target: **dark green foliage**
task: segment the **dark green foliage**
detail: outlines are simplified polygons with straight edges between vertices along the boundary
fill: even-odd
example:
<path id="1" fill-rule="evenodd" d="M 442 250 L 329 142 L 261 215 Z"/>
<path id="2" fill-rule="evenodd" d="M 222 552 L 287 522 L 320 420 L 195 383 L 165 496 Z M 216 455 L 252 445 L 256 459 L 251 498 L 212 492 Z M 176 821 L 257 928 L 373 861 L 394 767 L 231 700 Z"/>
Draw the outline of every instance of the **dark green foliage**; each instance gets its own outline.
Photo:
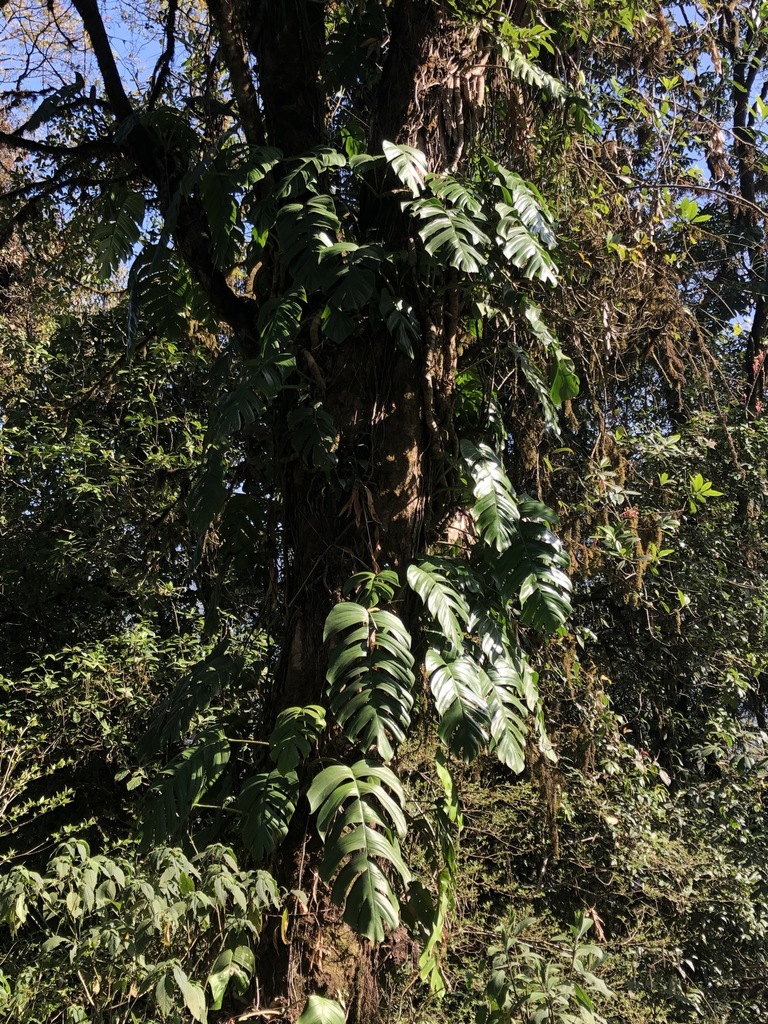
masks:
<path id="1" fill-rule="evenodd" d="M 478 2 L 143 4 L 133 7 L 118 35 L 95 2 L 10 13 L 3 64 L 9 86 L 0 139 L 0 590 L 0 1019 L 17 1024 L 152 1024 L 279 1015 L 300 1024 L 531 1024 L 752 1023 L 764 1011 L 767 916 L 765 833 L 768 655 L 765 381 L 766 31 L 760 13 L 741 5 L 502 5 Z M 149 79 L 130 55 L 160 54 Z"/>

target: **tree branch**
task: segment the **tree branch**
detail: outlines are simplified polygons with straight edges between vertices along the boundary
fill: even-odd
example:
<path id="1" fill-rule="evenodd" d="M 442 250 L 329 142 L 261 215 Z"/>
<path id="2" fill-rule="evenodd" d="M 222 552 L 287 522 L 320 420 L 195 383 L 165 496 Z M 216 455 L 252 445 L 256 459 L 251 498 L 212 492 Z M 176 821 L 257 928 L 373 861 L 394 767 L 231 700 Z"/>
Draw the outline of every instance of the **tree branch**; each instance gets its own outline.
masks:
<path id="1" fill-rule="evenodd" d="M 73 5 L 80 16 L 91 43 L 101 73 L 108 98 L 115 114 L 120 121 L 124 121 L 131 117 L 133 110 L 123 86 L 106 31 L 96 0 L 73 0 Z"/>
<path id="2" fill-rule="evenodd" d="M 108 152 L 112 146 L 111 140 L 106 139 L 83 143 L 75 146 L 62 146 L 25 138 L 16 134 L 0 131 L 0 146 L 11 149 L 19 149 L 38 154 L 57 157 L 78 156 Z"/>
<path id="3" fill-rule="evenodd" d="M 153 109 L 168 79 L 171 64 L 175 51 L 175 37 L 176 17 L 178 9 L 178 0 L 169 0 L 165 29 L 165 46 L 163 52 L 157 62 L 153 76 L 154 80 L 148 99 L 148 109 Z"/>
<path id="4" fill-rule="evenodd" d="M 230 0 L 208 0 L 209 12 L 218 32 L 245 136 L 251 146 L 263 145 L 265 139 L 264 126 L 246 55 L 238 13 Z"/>

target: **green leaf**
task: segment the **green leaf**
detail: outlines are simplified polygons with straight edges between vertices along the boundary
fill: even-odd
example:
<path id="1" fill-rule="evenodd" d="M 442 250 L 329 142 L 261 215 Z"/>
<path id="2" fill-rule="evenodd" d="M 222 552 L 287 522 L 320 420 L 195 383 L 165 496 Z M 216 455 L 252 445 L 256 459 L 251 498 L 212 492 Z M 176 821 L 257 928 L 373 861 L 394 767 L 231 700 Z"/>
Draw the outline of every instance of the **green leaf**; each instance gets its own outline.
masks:
<path id="1" fill-rule="evenodd" d="M 222 447 L 218 445 L 212 445 L 207 452 L 203 466 L 190 491 L 187 504 L 190 525 L 196 533 L 203 534 L 224 508 L 229 493 L 225 479 L 227 464 Z"/>
<path id="2" fill-rule="evenodd" d="M 395 837 L 405 835 L 406 825 L 402 807 L 404 796 L 400 782 L 391 770 L 370 760 L 361 760 L 351 766 L 335 763 L 324 769 L 314 780 L 307 795 L 312 811 L 317 814 L 318 831 L 325 843 L 325 853 L 320 869 L 321 877 L 326 881 L 334 880 L 331 893 L 332 902 L 344 907 L 344 920 L 354 929 L 374 942 L 382 941 L 388 929 L 395 929 L 399 920 L 399 905 L 391 884 L 381 865 L 382 860 L 407 884 L 411 875 L 401 856 Z"/>
<path id="3" fill-rule="evenodd" d="M 320 402 L 300 406 L 292 411 L 287 420 L 293 447 L 307 465 L 328 473 L 338 464 L 338 458 L 335 450 L 338 443 L 338 435 L 331 418 Z"/>
<path id="4" fill-rule="evenodd" d="M 255 970 L 255 957 L 249 946 L 239 945 L 232 948 L 226 949 L 219 955 L 211 968 L 207 981 L 211 991 L 212 999 L 211 1009 L 217 1010 L 221 1009 L 223 998 L 231 981 L 237 994 L 242 994 L 246 991 Z"/>
<path id="5" fill-rule="evenodd" d="M 491 720 L 486 698 L 488 683 L 483 670 L 470 658 L 465 656 L 446 663 L 437 651 L 430 649 L 426 655 L 425 664 L 440 720 L 438 735 L 454 754 L 461 757 L 469 764 L 488 744 Z"/>
<path id="6" fill-rule="evenodd" d="M 518 599 L 521 607 L 520 622 L 546 632 L 552 632 L 562 625 L 571 613 L 570 596 L 572 588 L 571 580 L 566 571 L 571 562 L 558 538 L 541 523 L 522 520 L 516 526 L 516 532 L 507 551 L 502 555 L 494 569 L 503 598 L 508 601 Z"/>
<path id="7" fill-rule="evenodd" d="M 256 861 L 260 862 L 275 850 L 285 837 L 296 807 L 299 791 L 297 774 L 292 771 L 283 773 L 278 769 L 267 773 L 260 773 L 247 779 L 242 787 L 237 806 L 243 817 L 241 828 L 243 841 Z"/>
<path id="8" fill-rule="evenodd" d="M 483 679 L 485 694 L 491 718 L 490 731 L 493 749 L 501 762 L 514 772 L 519 773 L 524 770 L 527 729 L 526 721 L 530 707 L 522 701 L 531 702 L 531 675 L 534 688 L 536 676 L 522 656 L 507 654 L 493 661 Z"/>
<path id="9" fill-rule="evenodd" d="M 557 102 L 564 103 L 573 96 L 571 90 L 560 81 L 529 60 L 517 49 L 508 44 L 503 40 L 502 52 L 512 75 Z"/>
<path id="10" fill-rule="evenodd" d="M 171 976 L 166 974 L 160 977 L 155 986 L 153 995 L 155 1003 L 162 1017 L 167 1017 L 175 1007 L 175 995 Z"/>
<path id="11" fill-rule="evenodd" d="M 207 1020 L 206 1000 L 203 988 L 191 981 L 180 966 L 173 966 L 173 974 L 182 996 L 185 1006 L 195 1021 L 206 1024 Z"/>
<path id="12" fill-rule="evenodd" d="M 93 237 L 96 244 L 96 265 L 97 275 L 100 280 L 106 281 L 124 260 L 130 256 L 139 240 L 146 209 L 144 195 L 128 190 L 111 192 L 106 202 L 103 219 L 93 231 Z"/>
<path id="13" fill-rule="evenodd" d="M 365 753 L 373 746 L 384 760 L 390 760 L 394 755 L 395 745 L 403 741 L 410 723 L 410 711 L 413 705 L 411 691 L 414 682 L 410 635 L 400 620 L 391 613 L 375 607 L 365 608 L 354 602 L 344 602 L 333 608 L 326 621 L 324 637 L 336 641 L 326 674 L 331 711 L 349 741 L 359 745 Z"/>
<path id="14" fill-rule="evenodd" d="M 461 442 L 461 453 L 465 463 L 475 499 L 472 514 L 482 539 L 498 551 L 504 551 L 517 536 L 516 528 L 519 517 L 517 502 L 511 485 L 498 456 L 487 446 L 483 444 L 476 446 L 464 438 Z"/>
<path id="15" fill-rule="evenodd" d="M 496 225 L 496 237 L 505 258 L 510 261 L 520 270 L 526 278 L 553 285 L 557 283 L 557 273 L 553 260 L 540 240 L 522 224 L 515 209 L 503 203 L 496 203 L 496 210 L 500 218 Z"/>
<path id="16" fill-rule="evenodd" d="M 406 145 L 397 145 L 384 140 L 382 147 L 386 160 L 399 179 L 410 191 L 414 198 L 418 197 L 423 190 L 427 169 L 426 156 L 419 150 Z"/>
<path id="17" fill-rule="evenodd" d="M 276 764 L 278 772 L 285 775 L 296 770 L 308 757 L 319 736 L 326 728 L 325 710 L 316 704 L 303 707 L 294 707 L 285 709 L 280 713 L 270 738 L 270 757 Z"/>
<path id="18" fill-rule="evenodd" d="M 464 631 L 469 615 L 469 609 L 465 600 L 434 562 L 427 560 L 409 566 L 407 573 L 408 584 L 424 603 L 435 620 L 439 625 L 445 638 L 457 654 L 463 651 Z"/>
<path id="19" fill-rule="evenodd" d="M 341 226 L 332 197 L 325 195 L 314 195 L 304 203 L 287 204 L 280 209 L 276 224 L 277 235 L 284 258 L 296 282 L 310 293 L 317 291 L 327 292 L 340 280 L 344 267 L 339 256 L 323 258 L 325 251 L 334 247 Z"/>
<path id="20" fill-rule="evenodd" d="M 572 399 L 578 395 L 580 386 L 580 381 L 574 369 L 573 361 L 569 357 L 561 356 L 557 359 L 554 377 L 550 390 L 550 396 L 553 403 L 557 406 L 561 405 L 564 401 Z"/>
<path id="21" fill-rule="evenodd" d="M 490 246 L 490 239 L 474 220 L 461 211 L 444 207 L 436 197 L 414 201 L 408 205 L 409 212 L 421 221 L 418 231 L 427 252 L 431 255 L 445 260 L 448 264 L 465 273 L 477 273 L 487 264 L 487 258 L 476 246 Z"/>
<path id="22" fill-rule="evenodd" d="M 27 134 L 33 132 L 50 120 L 59 112 L 67 109 L 69 104 L 83 91 L 85 83 L 83 76 L 79 72 L 75 72 L 75 82 L 61 87 L 45 97 L 30 117 L 18 131 L 19 134 Z"/>
<path id="23" fill-rule="evenodd" d="M 385 290 L 380 294 L 379 310 L 383 318 L 387 330 L 394 340 L 398 348 L 409 358 L 414 359 L 414 344 L 419 341 L 421 333 L 419 323 L 414 310 L 403 298 L 395 298 L 389 291 Z"/>
<path id="24" fill-rule="evenodd" d="M 142 836 L 142 849 L 158 844 L 169 838 L 175 838 L 181 834 L 195 805 L 215 783 L 222 774 L 230 756 L 230 743 L 221 729 L 209 729 L 203 733 L 195 744 L 185 749 L 164 769 L 150 791 L 143 815 Z"/>
<path id="25" fill-rule="evenodd" d="M 328 999 L 312 993 L 308 999 L 305 1007 L 301 1015 L 297 1020 L 297 1024 L 345 1024 L 346 1018 L 346 1013 L 340 1004 L 334 1000 Z"/>
<path id="26" fill-rule="evenodd" d="M 207 658 L 198 664 L 184 676 L 169 696 L 157 709 L 154 721 L 139 744 L 139 751 L 142 757 L 151 757 L 168 744 L 179 742 L 186 734 L 195 715 L 206 708 L 239 674 L 243 666 L 242 659 L 227 653 L 227 642 L 216 647 Z"/>

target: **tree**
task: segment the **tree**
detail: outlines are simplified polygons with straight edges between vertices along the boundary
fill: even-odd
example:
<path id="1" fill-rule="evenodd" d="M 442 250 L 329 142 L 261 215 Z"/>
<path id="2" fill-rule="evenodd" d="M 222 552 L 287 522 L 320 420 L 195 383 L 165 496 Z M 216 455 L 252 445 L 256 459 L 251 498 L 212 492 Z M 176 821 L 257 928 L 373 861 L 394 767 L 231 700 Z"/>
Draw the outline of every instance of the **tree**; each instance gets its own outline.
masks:
<path id="1" fill-rule="evenodd" d="M 17 541 L 4 555 L 3 575 L 21 595 L 4 620 L 8 692 L 25 679 L 3 737 L 36 708 L 27 746 L 51 744 L 28 778 L 17 773 L 23 747 L 4 744 L 17 816 L 0 902 L 23 968 L 6 968 L 9 1012 L 54 1020 L 49 989 L 35 994 L 38 955 L 79 1019 L 194 1018 L 248 998 L 255 1010 L 311 1021 L 374 1021 L 397 983 L 390 968 L 411 963 L 434 996 L 446 994 L 451 920 L 458 913 L 457 837 L 474 837 L 472 763 L 518 794 L 539 791 L 548 833 L 534 841 L 516 821 L 521 866 L 504 877 L 521 909 L 534 898 L 516 875 L 532 865 L 553 918 L 582 913 L 571 935 L 537 951 L 509 927 L 493 956 L 486 1020 L 510 1021 L 546 1006 L 549 1021 L 591 1016 L 607 989 L 591 970 L 599 951 L 582 941 L 590 925 L 625 935 L 658 904 L 647 866 L 653 848 L 676 887 L 688 849 L 668 823 L 674 817 L 701 835 L 699 772 L 719 773 L 723 798 L 737 804 L 739 757 L 758 758 L 765 664 L 730 634 L 763 615 L 759 596 L 717 625 L 695 587 L 713 548 L 724 593 L 732 586 L 726 551 L 745 551 L 756 582 L 763 564 L 716 505 L 729 472 L 728 506 L 758 529 L 753 502 L 763 469 L 743 456 L 760 432 L 763 350 L 758 122 L 764 34 L 759 14 L 704 8 L 702 27 L 686 8 L 433 2 L 350 3 L 238 0 L 125 8 L 74 0 L 71 9 L 7 4 L 7 66 L 18 82 L 5 96 L 2 220 L 13 275 L 44 301 L 25 324 L 9 316 L 1 338 L 11 380 L 3 397 L 4 513 Z M 676 1020 L 698 1004 L 686 964 L 709 962 L 694 940 L 699 904 L 686 904 L 678 957 L 645 985 L 646 1002 Z M 753 847 L 740 868 L 717 882 L 740 898 L 731 921 L 744 964 L 760 963 L 760 923 L 746 922 Z M 602 924 L 591 873 L 623 857 L 641 896 L 616 881 Z M 118 777 L 78 806 L 95 763 Z M 48 866 L 38 852 L 53 821 L 64 843 Z M 78 708 L 71 735 L 55 735 L 63 701 Z M 746 350 L 739 353 L 730 321 L 751 314 Z M 583 818 L 560 811 L 565 792 L 580 796 Z M 761 777 L 747 767 L 750 799 L 761 800 Z M 732 119 L 734 177 L 721 133 Z M 577 852 L 597 828 L 591 866 Z M 486 895 L 484 925 L 505 915 Z M 702 395 L 711 397 L 720 418 L 701 416 Z M 154 57 L 148 73 L 136 55 L 147 44 Z M 671 956 L 662 930 L 649 943 Z M 728 978 L 750 973 L 735 957 Z M 711 849 L 729 849 L 724 828 Z"/>

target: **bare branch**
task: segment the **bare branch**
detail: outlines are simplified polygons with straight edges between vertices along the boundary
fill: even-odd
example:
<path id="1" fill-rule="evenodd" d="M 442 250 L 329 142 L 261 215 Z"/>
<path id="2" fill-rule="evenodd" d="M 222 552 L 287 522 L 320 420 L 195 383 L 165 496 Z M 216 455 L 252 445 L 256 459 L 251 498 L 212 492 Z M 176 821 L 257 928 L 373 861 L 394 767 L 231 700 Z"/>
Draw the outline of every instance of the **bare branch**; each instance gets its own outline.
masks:
<path id="1" fill-rule="evenodd" d="M 208 0 L 208 8 L 219 35 L 227 68 L 238 107 L 244 132 L 248 143 L 253 146 L 262 145 L 265 140 L 263 123 L 248 63 L 240 25 L 235 8 L 230 0 Z"/>
<path id="2" fill-rule="evenodd" d="M 176 17 L 178 10 L 178 0 L 169 0 L 165 29 L 165 47 L 156 65 L 154 73 L 154 81 L 148 99 L 148 109 L 153 109 L 167 82 L 175 51 L 175 39 Z"/>
<path id="3" fill-rule="evenodd" d="M 133 110 L 122 83 L 100 11 L 96 0 L 73 0 L 73 4 L 80 16 L 90 40 L 103 79 L 106 92 L 115 114 L 120 121 L 124 121 L 131 117 Z"/>
<path id="4" fill-rule="evenodd" d="M 82 156 L 90 154 L 103 154 L 112 148 L 112 140 L 106 139 L 82 143 L 75 146 L 66 146 L 53 144 L 25 138 L 17 134 L 0 131 L 0 146 L 12 149 L 19 149 L 34 153 L 56 157 L 69 156 Z"/>

